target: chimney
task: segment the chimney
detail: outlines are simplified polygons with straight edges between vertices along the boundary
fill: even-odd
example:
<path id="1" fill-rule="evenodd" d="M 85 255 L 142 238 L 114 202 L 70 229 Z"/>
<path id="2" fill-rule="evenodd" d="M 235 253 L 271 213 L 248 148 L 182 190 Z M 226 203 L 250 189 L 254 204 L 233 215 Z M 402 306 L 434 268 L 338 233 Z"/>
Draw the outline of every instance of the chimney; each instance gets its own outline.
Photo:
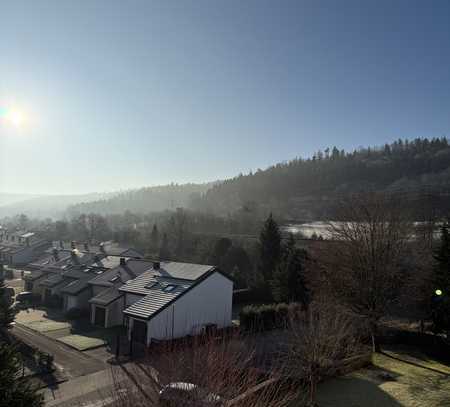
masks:
<path id="1" fill-rule="evenodd" d="M 59 243 L 60 248 L 63 249 L 64 249 L 64 244 L 62 240 L 60 240 Z"/>
<path id="2" fill-rule="evenodd" d="M 160 263 L 159 261 L 155 261 L 154 263 L 153 261 L 153 269 L 155 270 L 159 270 L 160 268 Z"/>
<path id="3" fill-rule="evenodd" d="M 126 259 L 122 257 L 120 259 L 120 266 L 125 266 L 126 264 Z"/>
<path id="4" fill-rule="evenodd" d="M 84 248 L 86 252 L 89 252 L 89 246 L 88 242 L 85 242 L 84 244 Z"/>
<path id="5" fill-rule="evenodd" d="M 58 251 L 57 248 L 53 248 L 52 253 L 55 260 L 56 261 L 58 261 L 59 257 L 58 255 Z"/>
<path id="6" fill-rule="evenodd" d="M 71 247 L 72 249 L 76 249 L 76 242 L 75 241 L 71 241 Z"/>

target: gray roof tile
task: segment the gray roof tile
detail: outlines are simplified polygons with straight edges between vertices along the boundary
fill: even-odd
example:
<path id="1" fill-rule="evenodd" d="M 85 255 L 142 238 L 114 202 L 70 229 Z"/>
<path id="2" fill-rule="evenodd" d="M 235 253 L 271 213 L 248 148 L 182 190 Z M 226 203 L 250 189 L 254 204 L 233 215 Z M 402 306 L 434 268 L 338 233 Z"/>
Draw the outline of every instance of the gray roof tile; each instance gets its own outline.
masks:
<path id="1" fill-rule="evenodd" d="M 128 315 L 140 318 L 148 319 L 191 287 L 195 283 L 194 281 L 178 280 L 171 279 L 169 280 L 158 278 L 149 279 L 147 284 L 152 282 L 156 284 L 147 290 L 147 295 L 124 310 L 124 313 Z M 173 290 L 166 292 L 166 287 L 172 285 L 176 286 Z"/>
<path id="2" fill-rule="evenodd" d="M 123 296 L 123 293 L 119 292 L 117 288 L 118 287 L 112 287 L 108 288 L 101 292 L 96 296 L 90 299 L 89 302 L 94 304 L 106 306 L 107 305 L 114 301 Z"/>

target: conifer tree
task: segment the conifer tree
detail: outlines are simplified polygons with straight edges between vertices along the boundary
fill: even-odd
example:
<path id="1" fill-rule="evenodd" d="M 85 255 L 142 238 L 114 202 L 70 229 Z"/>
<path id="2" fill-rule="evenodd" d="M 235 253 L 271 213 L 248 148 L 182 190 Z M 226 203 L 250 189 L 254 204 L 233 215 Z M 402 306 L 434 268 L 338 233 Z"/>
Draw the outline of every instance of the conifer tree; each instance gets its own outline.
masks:
<path id="1" fill-rule="evenodd" d="M 161 246 L 159 252 L 159 258 L 162 260 L 168 260 L 170 256 L 170 252 L 169 247 L 167 235 L 165 232 L 163 235 Z"/>
<path id="2" fill-rule="evenodd" d="M 20 355 L 13 346 L 0 341 L 0 407 L 39 407 L 43 406 L 43 398 L 31 384 L 27 378 L 22 378 L 22 363 L 20 359 Z"/>
<path id="3" fill-rule="evenodd" d="M 293 235 L 291 234 L 287 244 L 283 251 L 282 259 L 275 271 L 273 279 L 271 283 L 273 298 L 279 302 L 300 302 L 305 309 L 309 302 L 309 293 L 306 284 L 304 274 L 304 262 L 307 257 L 306 251 L 297 248 L 295 242 Z"/>
<path id="4" fill-rule="evenodd" d="M 441 229 L 440 245 L 436 250 L 434 254 L 433 280 L 435 292 L 432 299 L 431 310 L 431 315 L 435 331 L 440 332 L 450 330 L 450 243 L 449 226 L 446 222 Z"/>
<path id="5" fill-rule="evenodd" d="M 156 224 L 154 224 L 152 229 L 151 236 L 151 252 L 154 252 L 158 250 L 159 244 L 159 232 Z"/>
<path id="6" fill-rule="evenodd" d="M 13 321 L 14 321 L 15 315 L 14 309 L 11 306 L 11 302 L 9 297 L 7 294 L 7 288 L 5 284 L 3 279 L 0 279 L 0 329 L 8 328 Z"/>
<path id="7" fill-rule="evenodd" d="M 281 236 L 278 225 L 273 218 L 272 213 L 271 213 L 265 222 L 261 231 L 259 241 L 260 258 L 259 261 L 259 270 L 266 284 L 269 285 L 273 278 L 273 274 L 281 258 Z"/>

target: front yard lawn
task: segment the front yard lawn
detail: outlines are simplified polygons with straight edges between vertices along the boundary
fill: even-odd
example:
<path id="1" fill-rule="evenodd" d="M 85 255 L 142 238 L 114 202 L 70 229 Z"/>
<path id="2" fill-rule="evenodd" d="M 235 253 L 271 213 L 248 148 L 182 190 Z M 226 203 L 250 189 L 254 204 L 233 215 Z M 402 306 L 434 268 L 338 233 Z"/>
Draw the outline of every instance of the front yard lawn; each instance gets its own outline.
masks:
<path id="1" fill-rule="evenodd" d="M 405 347 L 397 347 L 373 356 L 373 366 L 363 369 L 341 377 L 329 380 L 319 386 L 318 395 L 318 402 L 321 407 L 376 407 L 380 406 L 387 407 L 415 407 L 424 406 L 431 407 L 450 406 L 450 367 L 429 358 L 414 349 Z"/>
<path id="2" fill-rule="evenodd" d="M 58 330 L 65 329 L 70 329 L 72 324 L 65 322 L 55 321 L 47 319 L 38 320 L 26 322 L 21 322 L 22 324 L 31 329 L 41 333 L 45 333 Z"/>
<path id="3" fill-rule="evenodd" d="M 70 335 L 58 338 L 56 339 L 59 341 L 80 351 L 83 351 L 99 347 L 105 345 L 105 341 L 101 338 L 93 336 L 80 335 L 74 334 L 75 335 Z"/>

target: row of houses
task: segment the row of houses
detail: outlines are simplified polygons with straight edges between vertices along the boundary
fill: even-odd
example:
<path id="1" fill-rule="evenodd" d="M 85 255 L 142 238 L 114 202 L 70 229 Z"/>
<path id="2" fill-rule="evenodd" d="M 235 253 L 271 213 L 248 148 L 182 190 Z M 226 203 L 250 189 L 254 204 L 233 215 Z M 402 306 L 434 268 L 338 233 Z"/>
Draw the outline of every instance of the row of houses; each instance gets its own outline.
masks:
<path id="1" fill-rule="evenodd" d="M 166 340 L 197 334 L 208 325 L 215 325 L 220 328 L 231 325 L 233 284 L 231 279 L 214 266 L 166 261 L 161 262 L 144 259 L 138 251 L 131 248 L 122 248 L 105 244 L 99 248 L 80 246 L 71 242 L 70 248 L 62 242 L 56 242 L 39 258 L 28 265 L 30 272 L 24 276 L 26 290 L 32 292 L 44 301 L 60 307 L 65 311 L 79 309 L 88 313 L 92 324 L 106 328 L 123 325 L 127 328 L 129 339 L 148 344 L 155 340 Z"/>
<path id="2" fill-rule="evenodd" d="M 18 266 L 25 265 L 27 264 L 40 255 L 50 246 L 50 242 L 39 237 L 39 235 L 33 232 L 21 230 L 10 231 L 7 229 L 0 227 L 0 261 L 3 264 Z"/>

